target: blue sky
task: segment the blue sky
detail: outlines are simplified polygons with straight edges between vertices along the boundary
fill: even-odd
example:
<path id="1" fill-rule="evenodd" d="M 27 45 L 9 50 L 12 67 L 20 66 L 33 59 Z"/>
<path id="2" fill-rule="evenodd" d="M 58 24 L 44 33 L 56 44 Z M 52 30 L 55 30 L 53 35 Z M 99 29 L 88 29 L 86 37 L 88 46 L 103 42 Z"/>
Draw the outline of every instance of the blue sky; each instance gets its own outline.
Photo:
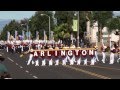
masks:
<path id="1" fill-rule="evenodd" d="M 0 11 L 0 19 L 13 19 L 20 20 L 25 18 L 29 18 L 36 13 L 34 12 L 36 11 Z"/>
<path id="2" fill-rule="evenodd" d="M 31 16 L 35 14 L 35 11 L 0 11 L 0 20 L 3 19 L 13 19 L 20 20 L 26 18 L 30 18 Z M 115 16 L 118 15 L 120 15 L 120 11 L 114 11 Z"/>

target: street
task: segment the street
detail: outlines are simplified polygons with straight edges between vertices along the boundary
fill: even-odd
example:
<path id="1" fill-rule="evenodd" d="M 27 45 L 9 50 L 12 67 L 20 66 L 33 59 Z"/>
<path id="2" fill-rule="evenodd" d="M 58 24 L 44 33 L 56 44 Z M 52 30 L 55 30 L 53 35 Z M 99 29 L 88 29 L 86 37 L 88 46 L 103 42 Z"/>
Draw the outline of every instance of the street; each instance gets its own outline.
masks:
<path id="1" fill-rule="evenodd" d="M 23 56 L 21 59 L 20 54 L 14 53 L 15 54 L 9 53 L 8 54 L 5 50 L 1 50 L 0 53 L 1 54 L 5 57 L 5 59 L 4 63 L 10 73 L 12 78 L 15 79 L 119 79 L 120 77 L 120 64 L 116 63 L 116 62 L 112 65 L 109 64 L 109 56 L 107 56 L 107 59 L 108 61 L 104 64 L 101 62 L 96 63 L 94 66 L 89 65 L 89 64 L 86 66 L 82 64 L 78 66 L 76 64 L 72 66 L 68 65 L 62 66 L 61 64 L 58 66 L 54 66 L 56 65 L 51 66 L 45 65 L 47 66 L 41 66 L 41 62 L 40 61 L 40 66 L 36 67 L 35 66 L 35 65 L 30 64 L 32 65 L 27 66 L 28 55 Z M 100 54 L 99 57 L 100 62 L 102 58 Z M 117 59 L 115 56 L 115 60 Z"/>

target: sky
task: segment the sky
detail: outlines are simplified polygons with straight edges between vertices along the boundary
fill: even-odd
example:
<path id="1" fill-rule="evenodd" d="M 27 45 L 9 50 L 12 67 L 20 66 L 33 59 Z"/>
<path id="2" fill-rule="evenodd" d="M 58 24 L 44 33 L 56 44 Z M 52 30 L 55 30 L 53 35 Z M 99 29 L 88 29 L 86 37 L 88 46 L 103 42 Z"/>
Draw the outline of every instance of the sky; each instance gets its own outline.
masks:
<path id="1" fill-rule="evenodd" d="M 35 11 L 0 11 L 0 20 L 3 19 L 13 19 L 20 20 L 25 18 L 29 18 L 35 14 Z M 115 16 L 118 15 L 116 16 L 120 15 L 120 11 L 114 11 Z"/>
<path id="2" fill-rule="evenodd" d="M 29 18 L 35 14 L 35 11 L 0 11 L 0 19 L 13 19 L 20 20 L 25 18 Z"/>

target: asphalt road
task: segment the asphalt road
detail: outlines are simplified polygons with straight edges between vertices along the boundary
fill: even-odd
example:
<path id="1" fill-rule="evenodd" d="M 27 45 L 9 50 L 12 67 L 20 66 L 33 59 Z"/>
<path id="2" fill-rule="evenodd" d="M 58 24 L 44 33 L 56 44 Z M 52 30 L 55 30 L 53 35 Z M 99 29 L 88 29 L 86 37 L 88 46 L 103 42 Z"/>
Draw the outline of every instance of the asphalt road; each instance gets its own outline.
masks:
<path id="1" fill-rule="evenodd" d="M 120 79 L 120 64 L 116 63 L 116 62 L 112 65 L 109 64 L 109 56 L 107 56 L 107 62 L 104 64 L 101 62 L 96 63 L 94 66 L 89 65 L 89 64 L 86 66 L 82 64 L 78 66 L 77 65 L 69 66 L 71 65 L 61 66 L 63 65 L 55 66 L 48 66 L 48 65 L 43 67 L 43 66 L 37 66 L 30 64 L 32 65 L 27 66 L 28 55 L 23 56 L 21 59 L 20 54 L 15 53 L 13 54 L 5 52 L 7 51 L 1 50 L 0 49 L 0 54 L 2 54 L 5 58 L 5 59 L 4 63 L 11 75 L 13 79 Z M 101 60 L 101 55 L 99 55 L 99 60 Z M 115 60 L 117 59 L 115 56 Z M 88 56 L 89 59 L 88 62 L 90 59 Z M 40 64 L 41 65 L 41 61 Z"/>

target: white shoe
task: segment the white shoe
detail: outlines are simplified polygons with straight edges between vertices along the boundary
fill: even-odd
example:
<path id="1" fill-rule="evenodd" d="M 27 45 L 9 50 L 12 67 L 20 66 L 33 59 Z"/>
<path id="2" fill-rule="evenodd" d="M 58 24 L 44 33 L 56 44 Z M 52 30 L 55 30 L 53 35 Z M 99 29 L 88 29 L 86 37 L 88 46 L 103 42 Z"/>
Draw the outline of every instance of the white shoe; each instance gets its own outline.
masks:
<path id="1" fill-rule="evenodd" d="M 38 66 L 40 65 L 36 65 L 34 66 Z"/>
<path id="2" fill-rule="evenodd" d="M 32 61 L 32 64 L 34 64 L 34 61 Z"/>

